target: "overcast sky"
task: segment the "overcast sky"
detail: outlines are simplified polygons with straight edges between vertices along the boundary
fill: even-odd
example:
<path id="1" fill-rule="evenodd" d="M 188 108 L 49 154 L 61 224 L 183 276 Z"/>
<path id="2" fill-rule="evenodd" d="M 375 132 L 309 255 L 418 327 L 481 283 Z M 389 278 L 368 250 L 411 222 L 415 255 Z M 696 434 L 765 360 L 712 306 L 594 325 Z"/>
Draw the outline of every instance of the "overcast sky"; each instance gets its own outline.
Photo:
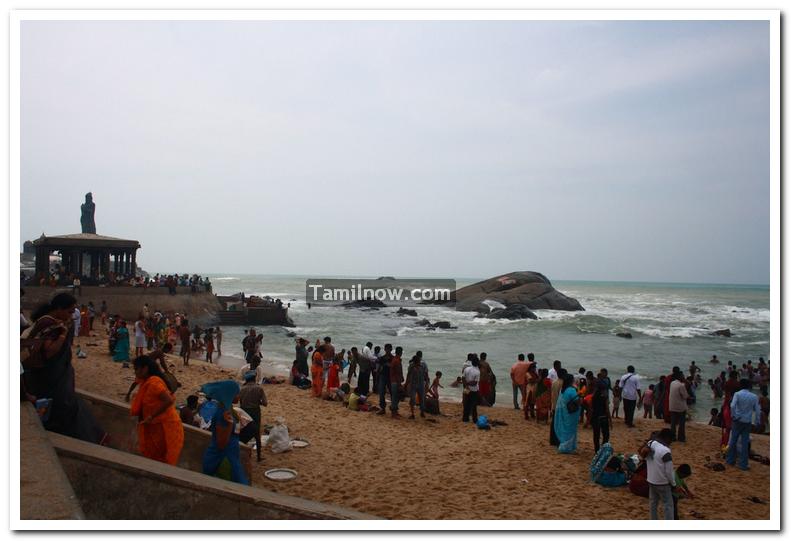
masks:
<path id="1" fill-rule="evenodd" d="M 80 206 L 87 191 L 94 192 L 97 233 L 141 241 L 138 263 L 149 272 L 166 272 L 484 277 L 515 270 L 537 270 L 554 279 L 769 283 L 769 22 L 26 22 L 21 32 L 21 242 L 40 236 L 80 232 Z"/>

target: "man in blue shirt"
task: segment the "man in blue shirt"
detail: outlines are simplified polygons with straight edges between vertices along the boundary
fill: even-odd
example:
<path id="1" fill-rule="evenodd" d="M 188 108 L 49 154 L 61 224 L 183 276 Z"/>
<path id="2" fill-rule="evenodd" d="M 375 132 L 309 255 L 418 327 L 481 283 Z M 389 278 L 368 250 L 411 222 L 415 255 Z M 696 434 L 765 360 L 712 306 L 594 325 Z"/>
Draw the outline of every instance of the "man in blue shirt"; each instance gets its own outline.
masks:
<path id="1" fill-rule="evenodd" d="M 740 384 L 741 390 L 735 393 L 732 399 L 731 406 L 732 425 L 726 462 L 731 465 L 735 465 L 737 446 L 739 450 L 739 469 L 748 470 L 749 440 L 750 434 L 753 423 L 753 413 L 755 417 L 755 424 L 759 424 L 761 412 L 757 396 L 749 390 L 751 382 L 747 379 L 741 379 Z"/>

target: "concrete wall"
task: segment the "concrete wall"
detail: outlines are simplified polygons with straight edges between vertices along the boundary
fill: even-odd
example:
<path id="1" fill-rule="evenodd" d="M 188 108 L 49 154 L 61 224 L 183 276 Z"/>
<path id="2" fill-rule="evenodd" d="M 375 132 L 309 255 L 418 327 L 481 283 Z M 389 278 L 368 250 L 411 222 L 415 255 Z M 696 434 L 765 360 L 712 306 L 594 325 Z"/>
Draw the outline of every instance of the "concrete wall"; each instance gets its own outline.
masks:
<path id="1" fill-rule="evenodd" d="M 144 304 L 148 304 L 152 313 L 156 310 L 171 312 L 187 313 L 191 323 L 196 323 L 200 325 L 211 324 L 217 321 L 217 313 L 223 308 L 213 293 L 202 292 L 191 294 L 188 287 L 179 287 L 177 295 L 169 295 L 167 288 L 100 287 L 96 286 L 83 286 L 81 294 L 76 297 L 81 305 L 92 301 L 97 310 L 100 308 L 102 300 L 106 301 L 110 313 L 117 313 L 127 320 L 136 320 Z M 24 286 L 25 294 L 22 298 L 22 310 L 31 311 L 41 304 L 48 301 L 57 293 L 64 292 L 73 293 L 72 288 L 31 287 Z"/>
<path id="2" fill-rule="evenodd" d="M 104 430 L 110 434 L 110 446 L 121 451 L 137 454 L 136 419 L 129 415 L 129 404 L 109 399 L 100 395 L 77 389 L 77 394 L 91 405 L 91 411 Z M 192 426 L 184 425 L 184 446 L 182 450 L 178 466 L 185 469 L 197 472 L 202 472 L 203 455 L 210 443 L 212 433 Z M 252 448 L 248 445 L 240 444 L 240 458 L 249 478 L 252 478 Z"/>
<path id="3" fill-rule="evenodd" d="M 129 454 L 51 433 L 50 439 L 88 519 L 138 519 L 233 520 L 248 519 L 263 520 L 372 519 L 376 517 L 330 505 L 240 485 Z"/>
<path id="4" fill-rule="evenodd" d="M 81 519 L 85 518 L 78 500 L 44 429 L 33 405 L 25 401 L 21 406 L 20 427 L 20 453 L 21 457 L 20 472 L 20 520 L 48 520 Z"/>

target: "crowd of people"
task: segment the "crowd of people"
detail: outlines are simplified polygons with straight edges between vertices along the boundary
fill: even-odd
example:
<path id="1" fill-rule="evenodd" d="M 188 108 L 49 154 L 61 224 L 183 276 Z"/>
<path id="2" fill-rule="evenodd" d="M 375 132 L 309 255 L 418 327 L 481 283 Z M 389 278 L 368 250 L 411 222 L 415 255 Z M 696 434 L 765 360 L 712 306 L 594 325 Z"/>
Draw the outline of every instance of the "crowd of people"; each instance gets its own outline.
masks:
<path id="1" fill-rule="evenodd" d="M 191 352 L 204 351 L 210 363 L 215 349 L 221 353 L 221 328 L 190 328 L 186 314 L 163 314 L 144 305 L 134 325 L 134 383 L 127 394 L 131 414 L 138 418 L 139 452 L 146 457 L 176 465 L 183 443 L 183 422 L 212 431 L 211 444 L 205 455 L 203 472 L 243 483 L 249 482 L 239 460 L 239 444 L 255 440 L 259 461 L 261 450 L 261 407 L 268 404 L 262 385 L 267 380 L 261 363 L 263 337 L 250 328 L 241 342 L 247 364 L 238 373 L 244 384 L 231 380 L 202 385 L 203 404 L 195 393 L 177 410 L 173 396 L 180 385 L 169 369 L 166 357 L 180 341 L 183 366 L 188 366 Z M 646 464 L 651 518 L 656 518 L 661 503 L 667 519 L 677 514 L 677 497 L 693 497 L 682 479 L 689 476 L 688 467 L 673 469 L 668 460 L 670 445 L 687 442 L 686 422 L 701 381 L 701 369 L 693 362 L 686 374 L 678 367 L 647 387 L 632 365 L 613 383 L 606 369 L 568 371 L 559 360 L 541 368 L 533 353 L 519 354 L 510 371 L 514 408 L 523 412 L 525 420 L 546 427 L 548 440 L 561 453 L 576 453 L 580 429 L 590 429 L 595 453 L 609 446 L 610 431 L 623 403 L 625 427 L 636 428 L 638 413 L 663 420 L 670 426 L 654 434 L 640 452 Z M 431 373 L 422 351 L 416 351 L 404 366 L 404 349 L 389 343 L 337 350 L 330 336 L 311 342 L 297 337 L 289 383 L 309 391 L 314 398 L 343 402 L 348 408 L 401 418 L 400 403 L 408 400 L 409 419 L 439 413 L 442 372 Z M 115 361 L 130 361 L 130 335 L 125 320 L 108 314 L 104 301 L 98 311 L 91 304 L 79 306 L 71 294 L 60 294 L 32 314 L 33 332 L 23 333 L 23 375 L 20 388 L 24 400 L 45 397 L 52 400 L 46 428 L 91 442 L 102 443 L 107 436 L 75 393 L 71 346 L 75 338 L 89 333 L 97 317 L 107 325 L 108 341 Z M 732 365 L 708 382 L 715 396 L 723 398 L 721 409 L 712 412 L 711 424 L 721 427 L 726 463 L 747 470 L 751 432 L 762 432 L 767 425 L 769 364 L 761 357 L 755 365 L 749 360 L 739 370 Z M 469 353 L 452 385 L 462 388 L 462 422 L 488 428 L 477 408 L 494 405 L 496 379 L 485 353 Z M 31 336 L 40 342 L 35 346 L 26 345 Z M 751 390 L 758 385 L 760 397 Z"/>
<path id="2" fill-rule="evenodd" d="M 127 274 L 111 272 L 105 274 L 101 273 L 96 277 L 77 274 L 69 271 L 57 263 L 47 274 L 38 273 L 29 278 L 23 271 L 20 275 L 21 284 L 54 287 L 72 287 L 72 292 L 76 297 L 82 294 L 81 286 L 128 287 L 150 288 L 155 287 L 167 287 L 170 294 L 175 296 L 178 287 L 190 287 L 190 293 L 205 292 L 212 292 L 212 285 L 210 279 L 197 274 L 157 274 L 153 276 L 142 274 Z"/>

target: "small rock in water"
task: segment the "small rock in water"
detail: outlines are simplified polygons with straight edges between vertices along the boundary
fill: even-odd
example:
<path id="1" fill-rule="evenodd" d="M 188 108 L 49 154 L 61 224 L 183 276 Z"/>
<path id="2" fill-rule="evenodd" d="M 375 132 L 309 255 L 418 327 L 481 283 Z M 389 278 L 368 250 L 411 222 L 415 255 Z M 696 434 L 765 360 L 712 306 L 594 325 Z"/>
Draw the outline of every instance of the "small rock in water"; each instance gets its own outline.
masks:
<path id="1" fill-rule="evenodd" d="M 396 314 L 400 316 L 410 316 L 417 317 L 417 313 L 414 309 L 399 308 Z"/>
<path id="2" fill-rule="evenodd" d="M 718 336 L 731 337 L 732 335 L 730 329 L 724 329 L 722 330 L 718 330 L 711 333 L 709 333 L 713 336 Z"/>
<path id="3" fill-rule="evenodd" d="M 616 334 L 616 336 L 628 339 L 632 339 L 633 337 L 631 333 L 629 332 L 620 332 Z"/>

